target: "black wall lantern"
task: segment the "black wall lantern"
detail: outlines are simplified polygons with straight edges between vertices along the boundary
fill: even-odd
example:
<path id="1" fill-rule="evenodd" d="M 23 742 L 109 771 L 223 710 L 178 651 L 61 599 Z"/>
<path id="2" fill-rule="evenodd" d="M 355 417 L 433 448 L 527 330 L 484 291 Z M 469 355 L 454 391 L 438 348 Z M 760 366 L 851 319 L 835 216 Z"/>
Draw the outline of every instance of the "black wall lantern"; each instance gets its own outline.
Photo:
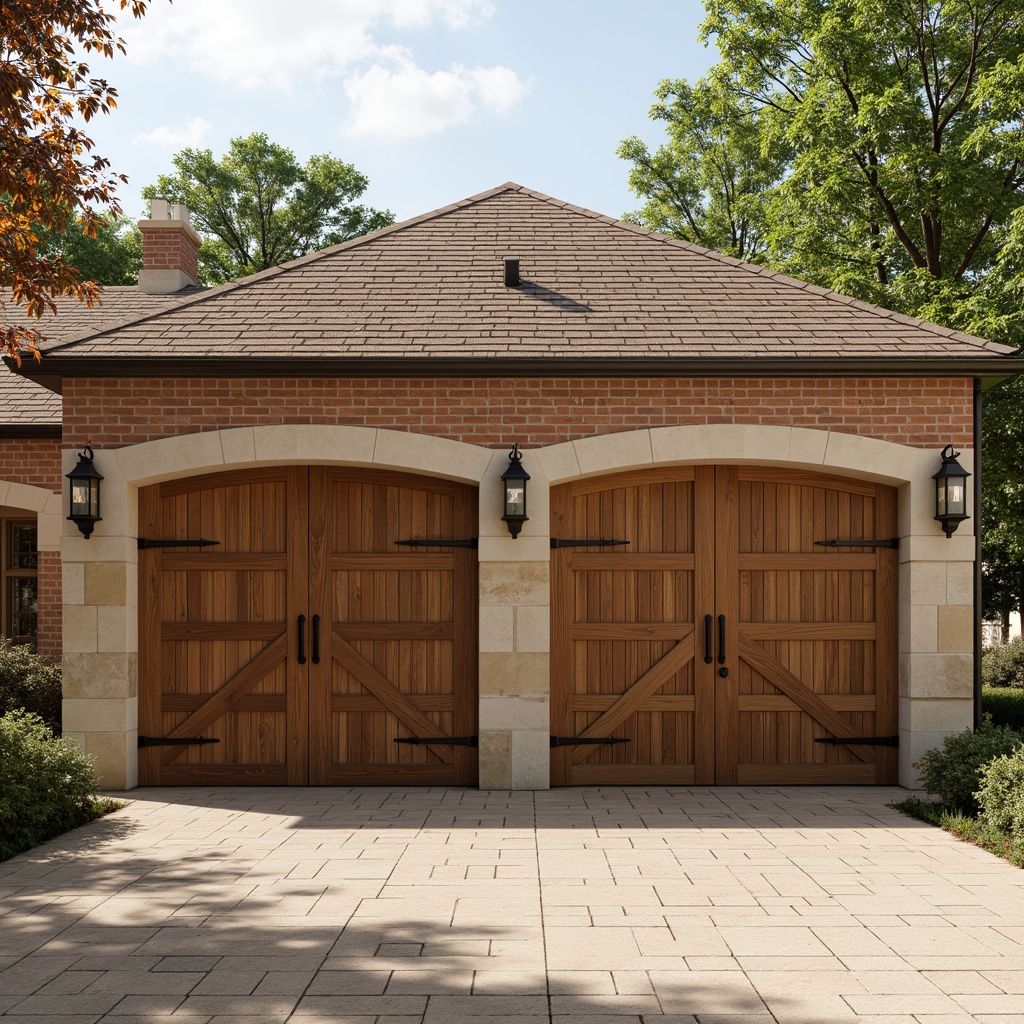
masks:
<path id="1" fill-rule="evenodd" d="M 93 465 L 94 453 L 88 444 L 78 456 L 78 464 L 66 475 L 70 482 L 70 513 L 66 520 L 74 522 L 86 539 L 90 537 L 96 522 L 101 521 L 100 508 L 100 482 L 103 478 Z"/>
<path id="2" fill-rule="evenodd" d="M 513 539 L 517 538 L 524 522 L 528 521 L 526 510 L 526 486 L 530 476 L 521 465 L 521 454 L 516 443 L 509 455 L 509 467 L 502 475 L 504 490 L 504 513 L 503 518 Z"/>
<path id="3" fill-rule="evenodd" d="M 940 469 L 933 477 L 936 482 L 936 514 L 934 518 L 940 522 L 947 538 L 951 537 L 961 522 L 969 518 L 966 512 L 966 480 L 971 474 L 960 466 L 957 459 L 961 453 L 954 450 L 952 445 L 947 445 L 941 453 L 942 465 Z"/>

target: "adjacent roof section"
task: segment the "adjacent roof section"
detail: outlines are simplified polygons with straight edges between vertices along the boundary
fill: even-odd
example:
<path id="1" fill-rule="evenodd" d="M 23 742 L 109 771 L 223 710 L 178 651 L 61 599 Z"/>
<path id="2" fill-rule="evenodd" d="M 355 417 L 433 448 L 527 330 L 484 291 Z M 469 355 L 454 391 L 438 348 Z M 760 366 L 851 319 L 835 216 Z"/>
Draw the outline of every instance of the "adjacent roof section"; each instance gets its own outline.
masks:
<path id="1" fill-rule="evenodd" d="M 134 287 L 109 287 L 102 290 L 102 304 L 91 308 L 71 298 L 57 299 L 58 316 L 31 322 L 32 326 L 39 326 L 49 335 L 51 346 L 60 345 L 67 337 L 79 335 L 88 329 L 93 331 L 164 308 L 180 299 L 183 294 L 155 296 L 141 293 Z M 62 416 L 62 403 L 59 395 L 0 365 L 0 438 L 59 435 Z M 0 294 L 3 301 L 4 316 L 10 320 L 26 324 L 31 323 L 20 314 L 20 309 L 11 302 L 9 294 Z M 42 368 L 29 354 L 23 357 L 24 370 L 31 375 Z M 192 289 L 188 294 L 193 294 L 201 289 Z"/>
<path id="2" fill-rule="evenodd" d="M 62 402 L 60 396 L 28 379 L 17 375 L 3 366 L 0 370 L 0 439 L 13 437 L 59 435 L 62 416 Z"/>
<path id="3" fill-rule="evenodd" d="M 501 367 L 583 363 L 645 366 L 658 364 L 733 365 L 738 361 L 792 366 L 841 360 L 860 365 L 937 361 L 997 365 L 1015 350 L 887 311 L 565 203 L 510 183 L 468 200 L 245 279 L 179 300 L 160 310 L 139 305 L 133 322 L 88 324 L 88 332 L 46 346 L 41 372 L 77 373 L 101 361 L 116 361 L 120 373 L 141 362 L 159 360 L 165 370 L 179 361 L 197 370 L 215 361 L 223 372 L 254 371 L 254 361 L 334 371 L 401 360 L 402 366 L 456 364 Z M 503 259 L 520 257 L 520 285 L 505 286 Z"/>

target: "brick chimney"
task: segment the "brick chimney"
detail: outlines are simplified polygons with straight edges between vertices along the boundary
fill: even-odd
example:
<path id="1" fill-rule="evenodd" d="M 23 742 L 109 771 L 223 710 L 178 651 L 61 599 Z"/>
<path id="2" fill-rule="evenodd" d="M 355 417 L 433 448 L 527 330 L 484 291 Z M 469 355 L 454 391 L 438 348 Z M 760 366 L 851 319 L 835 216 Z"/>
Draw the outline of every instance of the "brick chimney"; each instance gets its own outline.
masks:
<path id="1" fill-rule="evenodd" d="M 137 224 L 143 235 L 143 267 L 139 276 L 139 290 L 149 294 L 170 294 L 198 284 L 197 256 L 201 238 L 191 226 L 189 212 L 186 206 L 155 199 L 150 201 L 150 218 L 142 220 Z"/>

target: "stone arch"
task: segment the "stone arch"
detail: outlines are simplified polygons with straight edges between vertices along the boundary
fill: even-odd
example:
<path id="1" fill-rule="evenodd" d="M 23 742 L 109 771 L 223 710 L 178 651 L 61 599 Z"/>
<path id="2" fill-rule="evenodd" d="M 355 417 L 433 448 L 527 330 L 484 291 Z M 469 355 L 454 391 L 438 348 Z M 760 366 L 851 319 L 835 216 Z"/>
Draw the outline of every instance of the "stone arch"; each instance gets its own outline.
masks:
<path id="1" fill-rule="evenodd" d="M 102 520 L 88 541 L 68 522 L 63 537 L 64 568 L 71 578 L 84 580 L 84 585 L 66 596 L 65 610 L 73 628 L 65 628 L 64 669 L 66 686 L 65 731 L 86 751 L 95 754 L 103 786 L 132 789 L 137 783 L 137 719 L 138 586 L 136 546 L 138 488 L 168 480 L 268 465 L 341 465 L 410 472 L 477 485 L 492 464 L 492 450 L 465 443 L 402 431 L 328 424 L 260 426 L 213 431 L 158 439 L 118 449 L 96 449 L 96 466 L 103 475 Z M 75 453 L 65 451 L 65 469 L 74 463 Z M 104 680 L 101 690 L 94 683 L 100 676 Z"/>
<path id="2" fill-rule="evenodd" d="M 935 452 L 870 437 L 810 428 L 748 424 L 700 425 L 651 428 L 617 434 L 590 437 L 541 449 L 534 453 L 540 460 L 551 483 L 561 483 L 576 478 L 661 465 L 724 463 L 743 463 L 800 468 L 868 479 L 895 486 L 919 481 L 923 472 L 929 479 L 937 464 Z"/>
<path id="3" fill-rule="evenodd" d="M 113 457 L 126 484 L 140 486 L 181 477 L 268 464 L 308 464 L 359 465 L 374 468 L 399 470 L 477 484 L 491 461 L 491 450 L 462 442 L 404 431 L 341 425 L 295 424 L 236 428 L 170 437 L 146 442 L 101 454 L 105 463 Z"/>

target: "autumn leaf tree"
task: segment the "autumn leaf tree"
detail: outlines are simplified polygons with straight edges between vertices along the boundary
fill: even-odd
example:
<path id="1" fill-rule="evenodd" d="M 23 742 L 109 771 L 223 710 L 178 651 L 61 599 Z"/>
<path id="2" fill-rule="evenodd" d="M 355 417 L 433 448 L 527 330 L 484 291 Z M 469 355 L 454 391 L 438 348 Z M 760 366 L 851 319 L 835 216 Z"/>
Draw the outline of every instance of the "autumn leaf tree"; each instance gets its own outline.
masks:
<path id="1" fill-rule="evenodd" d="M 56 309 L 55 299 L 68 295 L 90 305 L 98 300 L 98 286 L 80 277 L 62 248 L 42 241 L 69 228 L 93 236 L 104 214 L 120 215 L 114 188 L 126 178 L 111 172 L 108 160 L 94 152 L 94 143 L 84 129 L 93 118 L 116 107 L 116 90 L 101 78 L 93 77 L 89 55 L 107 59 L 124 50 L 123 42 L 114 34 L 115 7 L 141 18 L 150 0 L 0 0 L 0 353 L 18 358 L 22 349 L 34 351 L 44 335 L 31 322 Z"/>
<path id="2" fill-rule="evenodd" d="M 328 154 L 314 155 L 301 165 L 291 150 L 270 141 L 263 132 L 231 140 L 228 152 L 218 160 L 209 149 L 186 148 L 172 158 L 176 173 L 159 176 L 156 184 L 143 189 L 144 199 L 162 199 L 189 207 L 194 226 L 204 239 L 199 254 L 200 283 L 215 284 L 246 276 L 393 223 L 393 214 L 357 203 L 370 182 L 353 166 Z"/>

